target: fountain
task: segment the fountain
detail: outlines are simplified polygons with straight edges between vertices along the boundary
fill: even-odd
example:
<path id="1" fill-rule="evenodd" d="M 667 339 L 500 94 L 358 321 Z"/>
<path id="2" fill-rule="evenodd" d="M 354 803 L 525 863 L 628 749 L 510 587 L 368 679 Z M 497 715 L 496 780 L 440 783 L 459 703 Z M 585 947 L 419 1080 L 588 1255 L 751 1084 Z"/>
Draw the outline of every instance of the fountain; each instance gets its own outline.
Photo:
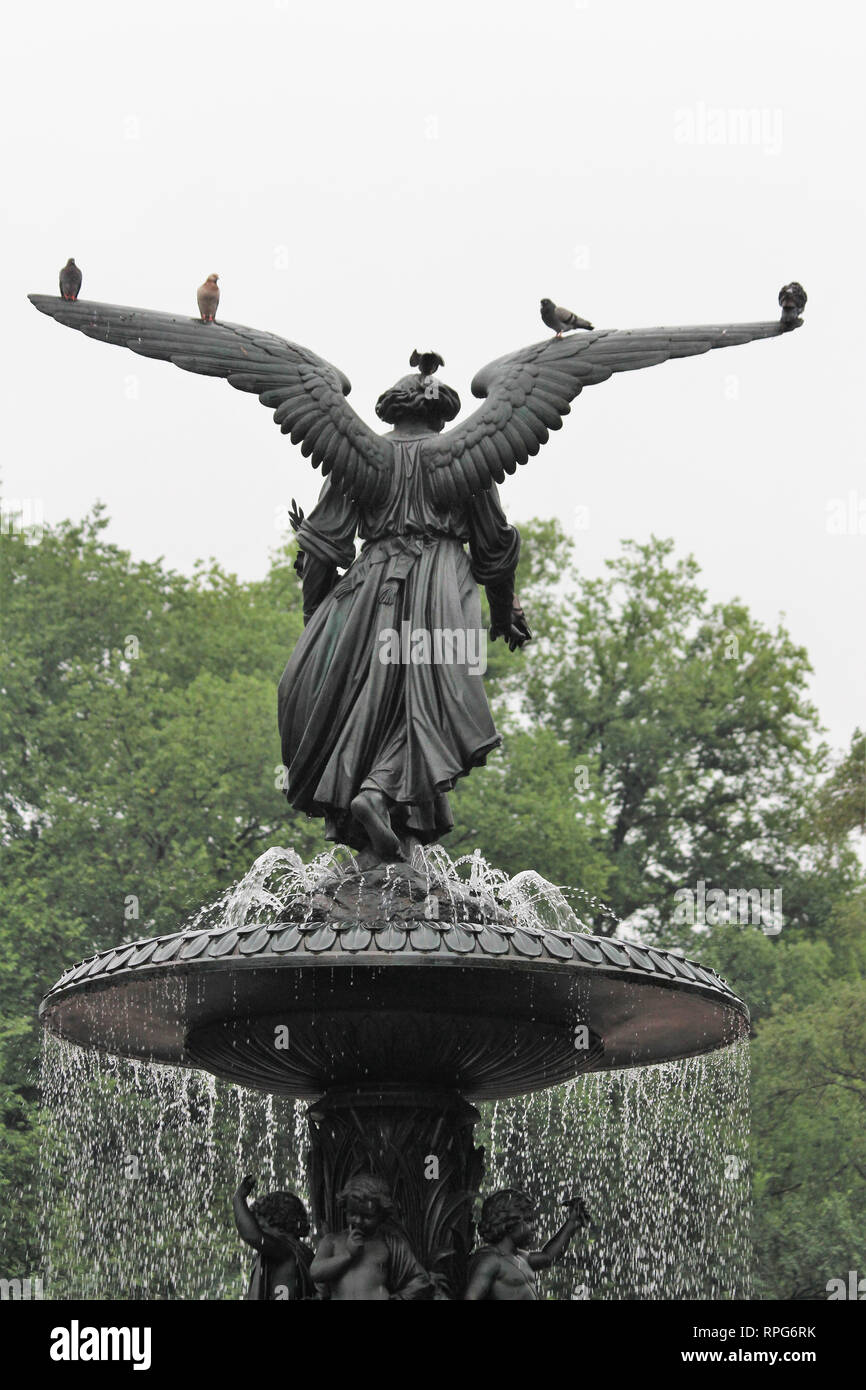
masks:
<path id="1" fill-rule="evenodd" d="M 290 851 L 269 850 L 227 899 L 176 933 L 105 949 L 71 967 L 47 993 L 40 1009 L 43 1026 L 71 1044 L 145 1062 L 201 1070 L 240 1086 L 308 1102 L 308 1182 L 314 1223 L 322 1233 L 340 1230 L 339 1193 L 360 1172 L 386 1181 L 414 1253 L 449 1298 L 461 1297 L 474 1236 L 473 1209 L 484 1157 L 474 1144 L 475 1102 L 525 1096 L 579 1077 L 703 1056 L 741 1039 L 748 1031 L 748 1008 L 715 972 L 678 952 L 588 934 L 560 892 L 529 872 L 509 881 L 474 855 L 462 874 L 437 843 L 451 825 L 446 792 L 498 743 L 468 639 L 482 628 L 477 583 L 487 587 L 494 637 L 520 648 L 532 635 L 512 586 L 520 539 L 502 514 L 494 484 L 542 445 L 581 389 L 622 371 L 790 331 L 806 299 L 798 286 L 785 287 L 780 322 L 558 336 L 490 364 L 472 384 L 487 404 L 444 435 L 460 401 L 437 377 L 438 353 L 412 354 L 420 370 L 381 396 L 376 411 L 394 430 L 377 436 L 347 406 L 347 379 L 308 350 L 253 330 L 108 305 L 31 296 L 36 308 L 86 335 L 228 381 L 274 408 L 278 423 L 328 475 L 318 506 L 308 518 L 293 505 L 307 624 L 279 686 L 287 797 L 296 808 L 324 818 L 330 838 L 358 852 L 305 865 Z M 382 644 L 397 631 L 413 646 L 392 659 Z M 354 534 L 366 540 L 355 561 Z"/>

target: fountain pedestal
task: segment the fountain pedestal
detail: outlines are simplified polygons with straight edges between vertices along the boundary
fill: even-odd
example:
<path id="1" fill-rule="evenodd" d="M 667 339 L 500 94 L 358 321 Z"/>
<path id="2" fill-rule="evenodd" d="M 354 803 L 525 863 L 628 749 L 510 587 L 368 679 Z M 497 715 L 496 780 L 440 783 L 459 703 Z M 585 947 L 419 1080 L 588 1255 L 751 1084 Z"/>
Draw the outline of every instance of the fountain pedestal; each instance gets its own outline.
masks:
<path id="1" fill-rule="evenodd" d="M 308 1111 L 311 1145 L 307 1160 L 313 1221 L 319 1230 L 340 1230 L 343 1220 L 337 1196 L 349 1178 L 361 1171 L 371 1171 L 388 1183 L 410 1242 L 422 1264 L 455 1295 L 464 1286 L 467 1259 L 474 1242 L 473 1211 L 483 1173 L 484 1151 L 474 1145 L 473 1132 L 479 1112 L 455 1091 L 373 1087 L 330 1091 Z"/>

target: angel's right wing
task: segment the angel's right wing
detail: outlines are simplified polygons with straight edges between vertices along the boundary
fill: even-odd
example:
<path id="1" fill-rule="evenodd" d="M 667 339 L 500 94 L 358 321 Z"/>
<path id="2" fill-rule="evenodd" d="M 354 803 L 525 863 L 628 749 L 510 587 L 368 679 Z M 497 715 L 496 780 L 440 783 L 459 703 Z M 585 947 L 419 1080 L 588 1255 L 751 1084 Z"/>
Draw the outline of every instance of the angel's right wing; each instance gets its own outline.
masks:
<path id="1" fill-rule="evenodd" d="M 97 340 L 126 347 L 140 355 L 169 361 L 186 371 L 224 378 L 236 389 L 257 394 L 261 403 L 273 409 L 276 423 L 325 475 L 330 474 L 341 493 L 369 505 L 391 483 L 391 445 L 363 422 L 346 400 L 351 384 L 338 369 L 305 348 L 269 333 L 226 322 L 204 323 L 196 319 L 121 306 L 79 300 L 72 303 L 52 296 L 30 295 L 30 300 L 39 311 Z"/>
<path id="2" fill-rule="evenodd" d="M 492 362 L 477 374 L 471 384 L 473 394 L 486 400 L 478 410 L 444 434 L 424 440 L 422 449 L 435 497 L 446 506 L 467 500 L 513 472 L 548 441 L 550 430 L 560 429 L 571 404 L 584 387 L 608 380 L 613 374 L 653 366 L 673 359 L 776 336 L 800 326 L 800 319 L 769 322 L 577 333 L 568 337 L 547 339 Z"/>

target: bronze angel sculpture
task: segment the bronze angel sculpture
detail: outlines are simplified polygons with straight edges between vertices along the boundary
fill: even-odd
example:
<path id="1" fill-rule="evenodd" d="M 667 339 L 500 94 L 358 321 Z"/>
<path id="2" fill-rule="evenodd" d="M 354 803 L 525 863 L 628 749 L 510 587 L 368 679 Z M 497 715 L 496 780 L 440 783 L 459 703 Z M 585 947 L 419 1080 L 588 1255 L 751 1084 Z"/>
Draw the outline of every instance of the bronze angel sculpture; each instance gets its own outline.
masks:
<path id="1" fill-rule="evenodd" d="M 458 395 L 434 375 L 443 362 L 435 353 L 413 353 L 410 364 L 418 368 L 380 396 L 375 412 L 391 429 L 379 435 L 347 403 L 351 384 L 339 370 L 302 346 L 254 329 L 105 304 L 32 295 L 34 307 L 90 337 L 202 374 L 221 377 L 274 411 L 274 420 L 326 478 L 311 515 L 294 512 L 306 625 L 279 683 L 279 718 L 288 799 L 295 808 L 325 819 L 327 836 L 361 851 L 361 868 L 404 857 L 408 841 L 435 842 L 452 827 L 447 792 L 499 744 L 478 667 L 460 636 L 481 631 L 480 584 L 487 590 L 493 639 L 502 635 L 514 651 L 531 635 L 513 588 L 521 538 L 501 509 L 496 485 L 538 452 L 583 389 L 619 373 L 783 333 L 799 326 L 806 296 L 795 282 L 780 292 L 781 320 L 748 324 L 602 331 L 540 341 L 488 364 L 472 380 L 471 391 L 484 402 L 474 413 L 443 433 L 461 409 Z M 396 632 L 425 639 L 393 660 L 382 641 Z"/>

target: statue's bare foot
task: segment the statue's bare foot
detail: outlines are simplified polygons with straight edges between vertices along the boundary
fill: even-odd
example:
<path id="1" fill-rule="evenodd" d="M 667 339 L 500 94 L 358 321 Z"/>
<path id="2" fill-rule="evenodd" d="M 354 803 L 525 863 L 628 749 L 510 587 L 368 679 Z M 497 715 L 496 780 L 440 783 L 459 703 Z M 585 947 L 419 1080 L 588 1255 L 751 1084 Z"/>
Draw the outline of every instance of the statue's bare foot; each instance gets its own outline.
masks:
<path id="1" fill-rule="evenodd" d="M 370 841 L 370 847 L 375 857 L 375 863 L 401 859 L 402 855 L 399 839 L 391 827 L 387 801 L 383 793 L 374 789 L 367 789 L 360 792 L 351 803 L 350 810 L 355 818 L 364 829 Z M 369 863 L 361 867 L 373 867 Z"/>

